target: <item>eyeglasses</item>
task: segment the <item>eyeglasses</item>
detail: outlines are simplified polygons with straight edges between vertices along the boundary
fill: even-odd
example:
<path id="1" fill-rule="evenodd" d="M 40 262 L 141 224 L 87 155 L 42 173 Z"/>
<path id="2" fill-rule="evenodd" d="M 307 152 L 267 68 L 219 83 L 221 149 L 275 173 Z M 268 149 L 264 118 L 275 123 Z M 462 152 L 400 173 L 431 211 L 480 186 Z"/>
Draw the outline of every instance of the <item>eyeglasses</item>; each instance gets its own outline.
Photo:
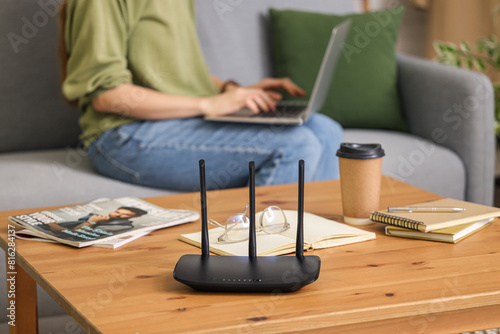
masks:
<path id="1" fill-rule="evenodd" d="M 224 228 L 224 233 L 218 237 L 218 242 L 223 243 L 233 243 L 248 240 L 249 234 L 250 221 L 247 214 L 249 207 L 247 203 L 244 213 L 235 214 L 227 219 L 225 226 L 210 218 L 208 222 L 219 227 Z M 268 234 L 275 234 L 283 232 L 290 228 L 290 226 L 283 211 L 278 206 L 268 206 L 258 217 L 258 224 L 256 220 L 256 232 L 262 231 Z"/>

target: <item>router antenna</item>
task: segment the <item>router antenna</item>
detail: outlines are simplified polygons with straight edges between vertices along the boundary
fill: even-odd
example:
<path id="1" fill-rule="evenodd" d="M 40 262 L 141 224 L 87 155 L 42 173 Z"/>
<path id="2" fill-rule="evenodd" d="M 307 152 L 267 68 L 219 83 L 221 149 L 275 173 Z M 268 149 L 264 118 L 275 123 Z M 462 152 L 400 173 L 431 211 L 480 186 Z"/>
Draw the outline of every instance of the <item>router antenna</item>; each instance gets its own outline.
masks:
<path id="1" fill-rule="evenodd" d="M 304 238 L 303 231 L 304 206 L 304 160 L 299 160 L 299 172 L 298 195 L 298 216 L 297 223 L 296 246 L 296 258 L 303 258 L 303 242 Z"/>
<path id="2" fill-rule="evenodd" d="M 250 220 L 249 233 L 249 251 L 248 255 L 251 261 L 256 258 L 256 235 L 255 212 L 255 165 L 254 161 L 250 161 L 249 164 L 249 216 Z"/>
<path id="3" fill-rule="evenodd" d="M 205 162 L 202 158 L 199 162 L 200 186 L 201 210 L 202 233 L 201 238 L 202 257 L 208 257 L 210 252 L 209 249 L 208 226 L 207 219 L 207 206 L 206 187 L 205 166 Z"/>
<path id="4" fill-rule="evenodd" d="M 200 160 L 200 172 L 202 219 L 202 255 L 186 254 L 181 256 L 176 265 L 172 276 L 178 281 L 200 291 L 225 292 L 293 292 L 317 280 L 320 272 L 321 260 L 317 255 L 303 255 L 302 247 L 303 242 L 304 186 L 304 161 L 299 161 L 299 219 L 297 233 L 297 243 L 296 256 L 256 256 L 255 177 L 255 164 L 252 160 L 249 164 L 249 217 L 250 221 L 249 236 L 249 256 L 209 256 L 208 232 L 206 211 L 207 207 L 206 199 L 205 168 L 204 160 Z"/>

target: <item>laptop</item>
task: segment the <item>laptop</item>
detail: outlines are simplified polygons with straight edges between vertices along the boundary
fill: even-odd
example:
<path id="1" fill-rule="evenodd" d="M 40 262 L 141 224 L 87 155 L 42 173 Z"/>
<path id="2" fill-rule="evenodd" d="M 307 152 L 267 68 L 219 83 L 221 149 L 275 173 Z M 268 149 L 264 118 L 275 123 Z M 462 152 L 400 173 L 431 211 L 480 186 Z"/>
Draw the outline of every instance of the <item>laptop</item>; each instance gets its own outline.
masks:
<path id="1" fill-rule="evenodd" d="M 237 122 L 244 123 L 285 124 L 300 125 L 306 122 L 308 118 L 312 113 L 316 112 L 322 107 L 328 92 L 332 78 L 334 74 L 336 66 L 341 55 L 342 48 L 350 27 L 351 21 L 347 20 L 334 28 L 324 55 L 320 69 L 316 78 L 312 93 L 309 101 L 282 101 L 278 102 L 276 109 L 272 111 L 255 114 L 248 108 L 244 108 L 231 114 L 220 116 L 205 116 L 205 120 L 210 121 Z"/>

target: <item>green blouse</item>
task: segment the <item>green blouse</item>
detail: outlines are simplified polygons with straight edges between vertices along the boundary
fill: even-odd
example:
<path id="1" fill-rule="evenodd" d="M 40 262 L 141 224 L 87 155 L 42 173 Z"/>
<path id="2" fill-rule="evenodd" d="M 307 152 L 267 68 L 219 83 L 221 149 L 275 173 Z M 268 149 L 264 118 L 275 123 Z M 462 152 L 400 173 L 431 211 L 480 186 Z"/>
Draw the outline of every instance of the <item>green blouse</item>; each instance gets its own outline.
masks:
<path id="1" fill-rule="evenodd" d="M 210 74 L 199 45 L 195 23 L 194 2 L 189 0 L 68 0 L 67 17 L 65 29 L 65 40 L 69 57 L 67 68 L 67 77 L 63 84 L 63 92 L 68 100 L 77 100 L 81 112 L 80 125 L 83 131 L 81 139 L 86 147 L 106 131 L 110 129 L 136 120 L 128 117 L 106 113 L 98 112 L 92 106 L 92 100 L 102 93 L 123 83 L 129 83 L 150 88 L 168 94 L 190 96 L 207 96 L 216 94 L 217 90 L 210 78 Z M 140 103 L 141 96 L 137 96 L 137 103 Z M 121 101 L 116 101 L 118 107 Z"/>

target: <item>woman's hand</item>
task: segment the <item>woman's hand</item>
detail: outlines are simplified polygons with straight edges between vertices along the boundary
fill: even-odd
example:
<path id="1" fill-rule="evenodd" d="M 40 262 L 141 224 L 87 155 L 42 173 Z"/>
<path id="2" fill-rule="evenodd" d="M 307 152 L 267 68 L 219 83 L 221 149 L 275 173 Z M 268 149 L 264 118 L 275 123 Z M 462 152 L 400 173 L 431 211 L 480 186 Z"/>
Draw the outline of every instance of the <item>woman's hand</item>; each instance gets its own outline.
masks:
<path id="1" fill-rule="evenodd" d="M 261 110 L 267 112 L 276 108 L 276 102 L 281 99 L 281 95 L 274 92 L 269 92 L 259 88 L 236 87 L 221 94 L 202 99 L 200 106 L 203 114 L 216 116 L 229 114 L 237 111 L 242 108 L 247 107 L 255 113 L 259 113 Z"/>
<path id="2" fill-rule="evenodd" d="M 229 114 L 237 111 L 242 108 L 247 107 L 255 113 L 262 111 L 267 112 L 276 108 L 276 103 L 282 99 L 282 95 L 275 90 L 286 90 L 291 96 L 305 96 L 306 92 L 299 87 L 288 78 L 267 78 L 253 85 L 245 87 L 240 87 L 232 84 L 224 93 L 203 99 L 201 105 L 201 109 L 203 110 L 203 114 L 216 116 Z"/>
<path id="3" fill-rule="evenodd" d="M 274 94 L 274 96 L 282 96 L 274 91 L 278 90 L 283 90 L 287 91 L 290 95 L 295 96 L 305 96 L 307 95 L 305 91 L 296 85 L 293 81 L 288 78 L 266 78 L 261 81 L 249 87 L 252 88 L 258 88 L 262 89 L 266 91 L 270 94 Z"/>

